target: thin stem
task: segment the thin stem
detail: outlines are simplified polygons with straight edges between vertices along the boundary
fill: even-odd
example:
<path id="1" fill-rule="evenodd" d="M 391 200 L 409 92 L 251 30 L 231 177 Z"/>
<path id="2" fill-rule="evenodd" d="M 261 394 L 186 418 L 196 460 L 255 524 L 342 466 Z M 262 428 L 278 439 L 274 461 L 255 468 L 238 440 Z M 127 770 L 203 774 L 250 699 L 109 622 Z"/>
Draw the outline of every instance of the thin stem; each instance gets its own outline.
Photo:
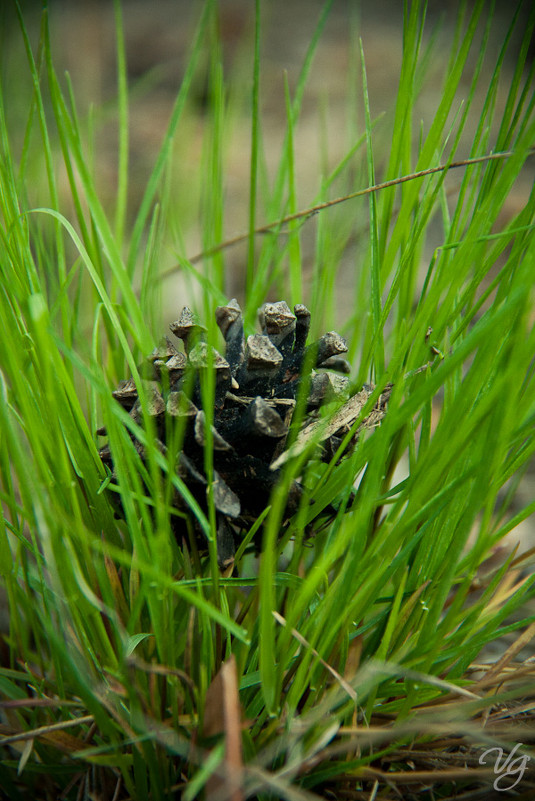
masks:
<path id="1" fill-rule="evenodd" d="M 282 226 L 295 220 L 306 218 L 326 209 L 358 197 L 373 193 L 414 180 L 445 171 L 491 161 L 509 158 L 515 155 L 515 151 L 505 151 L 440 165 L 383 182 L 332 200 L 323 202 L 296 213 L 287 216 L 254 229 L 254 234 L 265 234 L 274 232 Z M 210 249 L 196 254 L 188 260 L 190 264 L 195 264 L 204 259 L 243 242 L 249 239 L 250 231 L 226 240 Z M 173 274 L 182 268 L 182 264 L 176 264 L 161 273 L 159 278 L 164 279 Z M 529 151 L 528 155 L 535 155 L 535 147 Z"/>

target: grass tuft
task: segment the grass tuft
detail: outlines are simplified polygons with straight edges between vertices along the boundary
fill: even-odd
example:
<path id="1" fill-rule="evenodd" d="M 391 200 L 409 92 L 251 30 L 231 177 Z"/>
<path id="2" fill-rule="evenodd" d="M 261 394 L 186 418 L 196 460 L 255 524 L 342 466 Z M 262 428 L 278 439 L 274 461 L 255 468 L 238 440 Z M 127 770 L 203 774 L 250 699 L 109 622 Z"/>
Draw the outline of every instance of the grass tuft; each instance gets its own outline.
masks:
<path id="1" fill-rule="evenodd" d="M 0 103 L 0 584 L 2 609 L 0 643 L 0 790 L 10 799 L 240 799 L 389 798 L 447 798 L 496 790 L 495 764 L 484 752 L 524 744 L 533 721 L 534 547 L 518 549 L 519 527 L 530 521 L 535 505 L 525 494 L 535 450 L 534 324 L 535 282 L 535 192 L 524 188 L 532 175 L 535 134 L 534 64 L 529 59 L 535 16 L 522 2 L 511 16 L 495 58 L 488 47 L 500 22 L 483 0 L 461 8 L 447 53 L 440 27 L 429 33 L 425 2 L 405 4 L 402 63 L 395 107 L 374 117 L 365 37 L 357 48 L 358 20 L 352 16 L 348 100 L 360 106 L 348 108 L 349 145 L 342 155 L 331 153 L 324 135 L 316 196 L 302 201 L 298 161 L 304 104 L 332 2 L 320 14 L 295 85 L 285 76 L 280 102 L 285 125 L 277 165 L 268 167 L 262 100 L 263 4 L 256 1 L 253 38 L 242 45 L 249 59 L 249 85 L 230 79 L 222 55 L 218 3 L 206 2 L 199 11 L 189 55 L 158 153 L 137 201 L 132 201 L 130 122 L 135 90 L 129 84 L 122 8 L 115 0 L 117 96 L 113 105 L 118 167 L 113 203 L 101 188 L 99 157 L 100 111 L 80 111 L 77 84 L 61 74 L 47 8 L 38 35 L 17 3 L 6 13 Z M 309 304 L 315 330 L 338 329 L 349 339 L 355 392 L 372 379 L 376 388 L 346 438 L 346 445 L 387 386 L 393 384 L 385 418 L 347 456 L 322 463 L 313 448 L 293 448 L 268 505 L 238 547 L 233 575 L 218 571 L 213 481 L 203 508 L 174 469 L 184 430 L 177 427 L 169 453 L 158 449 L 137 365 L 160 338 L 163 282 L 174 270 L 206 325 L 208 342 L 222 348 L 213 313 L 230 286 L 228 251 L 247 241 L 239 293 L 249 334 L 260 303 L 276 297 Z M 226 237 L 232 133 L 244 124 L 251 135 L 242 236 Z M 208 542 L 200 553 L 194 536 L 180 548 L 172 531 L 173 495 L 179 495 Z M 176 199 L 176 163 L 198 135 L 202 127 L 202 155 L 186 199 Z M 143 424 L 137 424 L 112 398 L 111 389 L 130 374 L 139 385 Z M 445 67 L 431 123 L 419 129 L 418 104 L 435 60 Z M 207 415 L 205 473 L 213 477 L 211 418 L 216 381 L 210 370 L 201 388 Z M 117 475 L 113 482 L 99 455 L 101 425 L 105 426 Z M 296 476 L 304 486 L 303 503 L 289 520 L 283 514 Z M 201 126 L 192 94 L 203 79 L 208 91 Z M 518 779 L 525 798 L 535 789 L 532 770 Z M 203 249 L 196 257 L 188 251 L 193 240 Z M 132 434 L 147 450 L 142 462 Z M 163 260 L 177 253 L 178 268 Z M 325 410 L 325 426 L 338 409 Z M 532 756 L 527 743 L 516 755 Z"/>

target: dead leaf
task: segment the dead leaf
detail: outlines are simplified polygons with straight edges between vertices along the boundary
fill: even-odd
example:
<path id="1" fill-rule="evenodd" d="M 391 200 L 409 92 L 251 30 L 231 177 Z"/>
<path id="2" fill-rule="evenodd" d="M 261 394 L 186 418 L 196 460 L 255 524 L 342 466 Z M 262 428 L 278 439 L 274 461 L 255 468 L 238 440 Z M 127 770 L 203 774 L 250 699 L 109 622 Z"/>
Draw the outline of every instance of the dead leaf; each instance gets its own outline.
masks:
<path id="1" fill-rule="evenodd" d="M 222 768 L 208 780 L 206 787 L 206 798 L 215 797 L 232 801 L 243 801 L 244 796 L 241 787 L 241 777 L 243 768 L 241 740 L 241 709 L 239 701 L 238 682 L 235 657 L 231 656 L 223 665 L 208 689 L 206 697 L 203 736 L 208 737 L 224 734 L 225 742 L 225 756 Z"/>

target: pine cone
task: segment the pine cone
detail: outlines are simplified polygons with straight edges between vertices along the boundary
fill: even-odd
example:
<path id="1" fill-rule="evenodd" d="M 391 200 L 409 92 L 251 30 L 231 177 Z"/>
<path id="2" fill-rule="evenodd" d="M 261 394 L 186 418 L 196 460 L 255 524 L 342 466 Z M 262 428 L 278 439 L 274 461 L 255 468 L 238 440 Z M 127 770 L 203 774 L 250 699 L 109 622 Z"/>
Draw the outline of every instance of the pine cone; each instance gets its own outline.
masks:
<path id="1" fill-rule="evenodd" d="M 280 475 L 280 467 L 290 453 L 284 449 L 294 410 L 304 364 L 313 356 L 316 369 L 311 372 L 305 417 L 300 435 L 291 450 L 302 449 L 322 424 L 317 413 L 323 402 L 348 395 L 349 381 L 349 365 L 342 354 L 348 351 L 344 339 L 335 332 L 329 332 L 307 348 L 306 342 L 310 325 L 310 313 L 304 305 L 295 305 L 293 314 L 285 302 L 267 303 L 258 311 L 263 334 L 250 335 L 245 341 L 241 309 L 235 299 L 216 309 L 216 320 L 226 342 L 225 358 L 203 341 L 203 330 L 187 306 L 169 329 L 184 342 L 184 352 L 179 351 L 167 336 L 140 367 L 148 400 L 149 414 L 154 418 L 159 448 L 166 453 L 166 433 L 171 430 L 169 418 L 186 417 L 184 438 L 176 460 L 177 472 L 199 503 L 206 508 L 207 480 L 204 473 L 206 420 L 201 394 L 200 374 L 211 366 L 216 373 L 212 432 L 214 476 L 212 492 L 217 515 L 217 544 L 219 565 L 223 569 L 233 563 L 236 536 L 248 529 L 269 502 L 271 492 Z M 321 456 L 328 460 L 333 456 L 374 388 L 367 385 L 349 400 L 324 428 L 321 437 Z M 134 381 L 129 379 L 120 383 L 112 396 L 142 425 L 141 407 Z M 359 427 L 377 425 L 384 413 L 390 390 L 386 390 L 368 417 Z M 286 516 L 297 510 L 302 491 L 299 482 L 294 480 L 289 491 Z M 185 540 L 188 532 L 182 516 L 172 516 L 173 528 L 178 538 Z M 113 470 L 110 448 L 106 445 L 100 452 L 101 460 Z M 190 513 L 185 501 L 175 492 L 174 506 L 183 513 Z M 133 440 L 143 460 L 144 450 L 140 443 Z"/>

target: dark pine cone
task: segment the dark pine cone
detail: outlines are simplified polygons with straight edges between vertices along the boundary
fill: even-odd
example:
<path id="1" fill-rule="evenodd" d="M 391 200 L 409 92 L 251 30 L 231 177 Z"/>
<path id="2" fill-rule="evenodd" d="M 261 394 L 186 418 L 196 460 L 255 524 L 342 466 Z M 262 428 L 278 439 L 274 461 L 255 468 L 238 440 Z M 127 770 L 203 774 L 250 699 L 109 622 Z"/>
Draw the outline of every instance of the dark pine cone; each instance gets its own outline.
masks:
<path id="1" fill-rule="evenodd" d="M 202 331 L 189 308 L 184 308 L 178 320 L 170 325 L 171 332 L 184 342 L 184 352 L 179 352 L 167 336 L 140 368 L 147 393 L 149 413 L 155 419 L 159 448 L 166 453 L 170 418 L 186 418 L 184 438 L 176 460 L 176 470 L 200 504 L 206 509 L 205 444 L 205 414 L 202 407 L 200 374 L 211 364 L 216 373 L 212 435 L 214 475 L 212 491 L 217 515 L 217 548 L 220 567 L 228 567 L 233 561 L 236 535 L 250 527 L 269 502 L 271 492 L 279 476 L 288 432 L 291 423 L 303 367 L 307 353 L 313 356 L 316 370 L 312 370 L 302 435 L 316 426 L 315 417 L 320 404 L 348 392 L 349 379 L 336 373 L 349 373 L 349 363 L 341 356 L 348 350 L 344 339 L 334 332 L 327 333 L 307 349 L 306 342 L 310 325 L 310 313 L 304 305 L 295 305 L 293 314 L 285 302 L 267 303 L 258 311 L 263 334 L 250 335 L 245 342 L 240 306 L 235 299 L 216 309 L 216 320 L 226 342 L 225 359 L 213 348 L 211 355 L 202 337 Z M 337 422 L 329 425 L 322 439 L 323 458 L 331 458 L 371 392 L 367 386 L 347 403 L 353 405 L 351 414 L 336 415 Z M 135 383 L 130 379 L 120 383 L 113 395 L 138 423 L 142 423 L 141 407 Z M 301 485 L 295 480 L 290 489 L 287 508 L 288 516 L 297 509 L 301 492 Z M 387 396 L 385 392 L 369 417 L 373 425 L 383 417 Z M 188 536 L 183 516 L 173 516 L 173 528 L 179 540 Z M 188 513 L 187 503 L 175 492 L 174 505 L 183 513 Z M 107 445 L 100 452 L 101 460 L 113 469 L 110 451 Z M 143 447 L 136 441 L 140 456 L 144 458 Z M 186 395 L 186 386 L 193 387 Z"/>

